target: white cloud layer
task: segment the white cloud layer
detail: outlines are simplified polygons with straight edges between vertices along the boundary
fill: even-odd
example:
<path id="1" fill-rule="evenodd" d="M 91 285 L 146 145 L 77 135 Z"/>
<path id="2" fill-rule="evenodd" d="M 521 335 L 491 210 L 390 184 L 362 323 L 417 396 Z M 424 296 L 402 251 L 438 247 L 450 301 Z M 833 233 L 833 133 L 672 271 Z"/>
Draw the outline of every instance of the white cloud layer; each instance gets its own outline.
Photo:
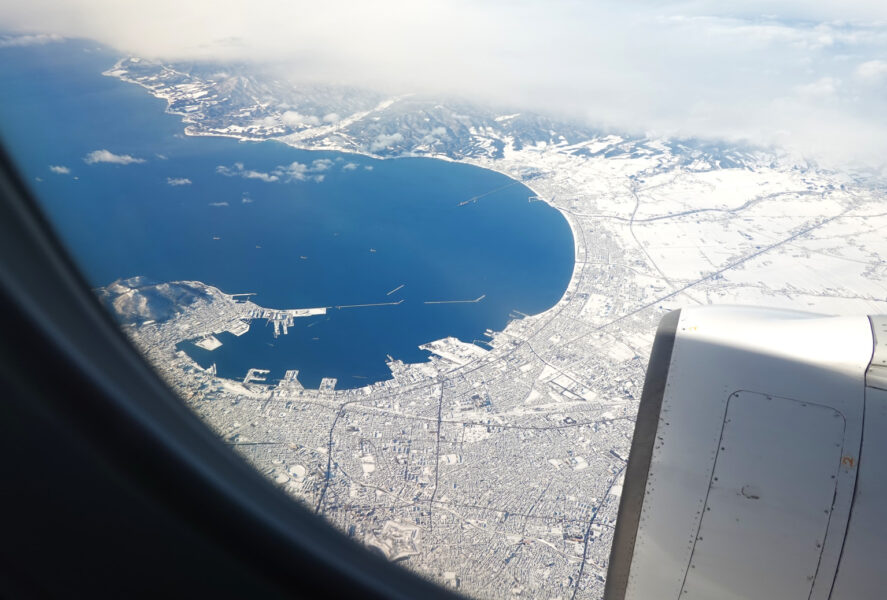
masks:
<path id="1" fill-rule="evenodd" d="M 8 29 L 97 39 L 127 52 L 168 60 L 254 61 L 273 64 L 281 77 L 373 87 L 396 93 L 416 91 L 460 96 L 520 110 L 533 110 L 580 118 L 603 127 L 640 133 L 734 139 L 786 146 L 802 154 L 848 161 L 887 157 L 887 74 L 887 1 L 855 0 L 828 3 L 793 0 L 750 0 L 740 3 L 711 0 L 658 0 L 577 2 L 570 0 L 402 0 L 309 2 L 305 0 L 196 1 L 32 0 L 0 6 L 0 20 Z M 340 115 L 303 115 L 292 111 L 283 118 L 292 125 L 338 121 Z"/>
<path id="2" fill-rule="evenodd" d="M 321 173 L 327 170 L 333 165 L 333 161 L 326 159 L 316 159 L 310 165 L 295 161 L 287 165 L 278 165 L 269 172 L 247 169 L 243 163 L 237 162 L 230 166 L 220 165 L 216 167 L 216 172 L 224 176 L 233 177 L 237 176 L 247 179 L 256 179 L 269 183 L 278 182 L 313 181 L 319 183 L 323 181 L 326 176 Z"/>
<path id="3" fill-rule="evenodd" d="M 399 133 L 392 134 L 379 134 L 370 146 L 370 150 L 374 152 L 391 147 L 399 142 L 403 141 L 403 135 Z"/>
<path id="4" fill-rule="evenodd" d="M 60 165 L 50 165 L 49 167 L 50 171 L 56 174 L 70 174 L 70 168 L 66 166 Z"/>
<path id="5" fill-rule="evenodd" d="M 192 181 L 187 178 L 167 178 L 167 184 L 174 187 L 191 185 Z"/>
<path id="6" fill-rule="evenodd" d="M 312 127 L 320 125 L 321 122 L 319 118 L 313 115 L 308 115 L 293 111 L 286 111 L 280 116 L 283 123 L 292 127 Z"/>
<path id="7" fill-rule="evenodd" d="M 0 48 L 21 47 L 40 45 L 62 41 L 64 37 L 54 34 L 35 34 L 33 35 L 26 34 L 22 35 L 0 35 Z"/>
<path id="8" fill-rule="evenodd" d="M 887 61 L 881 60 L 871 60 L 860 64 L 855 70 L 855 75 L 864 82 L 873 84 L 882 83 L 887 79 Z"/>
<path id="9" fill-rule="evenodd" d="M 88 164 L 107 163 L 125 165 L 142 163 L 146 162 L 145 159 L 135 157 L 125 154 L 119 155 L 113 153 L 106 149 L 102 149 L 91 152 L 85 156 L 83 160 Z"/>
<path id="10" fill-rule="evenodd" d="M 279 180 L 279 176 L 245 168 L 243 163 L 237 162 L 231 167 L 220 165 L 216 167 L 216 172 L 222 175 L 231 177 L 238 176 L 248 179 L 256 179 L 267 182 L 274 182 Z"/>

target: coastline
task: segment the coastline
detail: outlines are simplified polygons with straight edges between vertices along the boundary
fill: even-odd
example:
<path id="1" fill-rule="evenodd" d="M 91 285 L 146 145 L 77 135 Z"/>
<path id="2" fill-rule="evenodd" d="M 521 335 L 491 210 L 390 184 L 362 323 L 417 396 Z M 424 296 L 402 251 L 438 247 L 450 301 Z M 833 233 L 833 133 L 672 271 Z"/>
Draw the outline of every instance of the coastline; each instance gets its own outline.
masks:
<path id="1" fill-rule="evenodd" d="M 165 113 L 180 118 L 183 134 L 189 137 L 214 137 L 234 139 L 240 142 L 276 142 L 298 150 L 312 152 L 332 152 L 375 160 L 393 160 L 405 158 L 417 158 L 469 165 L 504 176 L 511 182 L 523 185 L 527 192 L 527 198 L 534 196 L 556 210 L 566 221 L 573 243 L 573 258 L 571 272 L 560 297 L 550 306 L 541 312 L 508 319 L 501 330 L 488 330 L 489 338 L 483 346 L 470 341 L 463 341 L 478 349 L 477 360 L 491 359 L 497 355 L 497 350 L 507 345 L 503 340 L 514 336 L 512 325 L 522 322 L 534 331 L 548 323 L 570 302 L 571 291 L 575 290 L 580 270 L 577 251 L 579 242 L 577 225 L 568 213 L 561 210 L 532 186 L 532 181 L 526 182 L 505 171 L 474 160 L 457 159 L 441 154 L 430 154 L 410 153 L 398 156 L 381 156 L 361 149 L 340 144 L 316 145 L 305 142 L 318 137 L 306 137 L 296 140 L 289 136 L 271 137 L 261 137 L 238 132 L 210 131 L 203 130 L 188 113 L 172 110 L 170 97 L 157 93 L 158 91 L 135 80 L 119 76 L 112 67 L 102 75 L 113 77 L 125 83 L 135 83 L 155 97 L 166 101 Z M 427 342 L 419 346 L 445 345 L 448 337 Z M 429 364 L 430 359 L 402 364 L 404 368 Z M 393 370 L 385 381 L 392 382 L 398 378 Z M 283 382 L 268 382 L 267 386 L 273 389 Z M 370 390 L 374 386 L 370 384 L 353 390 Z M 234 381 L 214 374 L 214 378 L 224 381 Z M 195 360 L 189 356 L 188 361 L 199 367 Z M 328 139 L 326 132 L 321 139 Z"/>
<path id="2" fill-rule="evenodd" d="M 579 232 L 571 214 L 563 210 L 556 205 L 547 197 L 543 195 L 528 182 L 515 178 L 514 175 L 503 170 L 468 160 L 454 159 L 446 155 L 434 154 L 406 154 L 398 156 L 383 156 L 340 146 L 329 146 L 319 147 L 288 142 L 281 138 L 260 138 L 221 133 L 189 131 L 187 127 L 184 134 L 193 137 L 223 137 L 237 140 L 243 142 L 277 142 L 298 150 L 314 152 L 334 152 L 385 161 L 392 161 L 408 158 L 419 158 L 468 165 L 502 175 L 514 182 L 525 187 L 540 201 L 546 204 L 558 212 L 565 220 L 570 230 L 573 242 L 574 252 L 573 268 L 564 293 L 556 303 L 544 311 L 526 316 L 533 317 L 540 317 L 558 307 L 565 299 L 567 294 L 575 282 L 577 275 L 577 244 Z M 180 115 L 180 113 L 167 111 L 171 114 Z"/>
<path id="3" fill-rule="evenodd" d="M 173 110 L 171 97 L 120 72 L 119 61 L 115 65 L 103 72 L 102 75 L 115 78 L 125 83 L 135 84 L 147 91 L 154 97 L 166 101 L 165 113 L 179 117 L 183 125 L 183 134 L 190 137 L 215 137 L 235 139 L 241 142 L 277 142 L 298 150 L 318 152 L 334 152 L 378 160 L 395 160 L 405 158 L 419 158 L 464 164 L 500 174 L 512 181 L 522 185 L 534 196 L 558 212 L 565 220 L 569 228 L 573 244 L 573 262 L 570 277 L 561 296 L 552 306 L 541 312 L 525 316 L 522 320 L 530 319 L 534 322 L 546 323 L 570 303 L 571 290 L 576 289 L 580 269 L 578 263 L 579 231 L 572 215 L 556 206 L 551 200 L 532 186 L 532 181 L 527 182 L 502 169 L 498 169 L 484 162 L 468 159 L 455 159 L 447 155 L 410 153 L 398 156 L 381 156 L 362 149 L 334 144 L 326 145 L 314 145 L 305 141 L 326 137 L 337 132 L 337 125 L 316 128 L 322 130 L 311 136 L 299 135 L 303 132 L 275 137 L 261 137 L 233 132 L 200 130 L 199 123 L 189 113 Z M 509 329 L 516 319 L 510 319 L 502 330 L 492 332 L 489 348 L 477 346 L 486 353 L 494 352 L 497 347 L 496 336 L 509 336 Z M 375 108 L 360 114 L 361 118 L 381 108 L 386 108 L 399 98 L 383 100 Z M 443 341 L 434 339 L 431 343 Z"/>
<path id="4" fill-rule="evenodd" d="M 559 213 L 565 220 L 569 228 L 573 244 L 573 262 L 570 277 L 562 295 L 554 304 L 542 312 L 526 315 L 523 320 L 530 319 L 547 322 L 547 317 L 554 318 L 571 300 L 569 296 L 576 287 L 579 274 L 578 251 L 579 232 L 572 215 L 553 204 L 549 198 L 541 194 L 527 182 L 517 179 L 511 174 L 503 170 L 466 160 L 457 160 L 445 155 L 406 154 L 406 155 L 385 157 L 338 146 L 318 147 L 291 143 L 279 138 L 252 138 L 245 136 L 227 135 L 223 136 L 212 133 L 195 133 L 186 131 L 186 135 L 197 137 L 230 137 L 243 142 L 277 142 L 302 151 L 322 152 L 326 151 L 365 157 L 377 160 L 395 160 L 407 158 L 418 158 L 463 164 L 497 173 L 525 187 L 531 192 L 530 196 L 535 196 Z M 510 319 L 502 330 L 493 332 L 490 342 L 500 335 L 510 335 L 508 329 L 516 319 Z M 489 354 L 492 350 L 480 346 L 476 346 Z M 433 340 L 427 344 L 433 344 L 444 340 Z M 491 343 L 490 348 L 496 349 L 496 345 Z M 410 364 L 425 364 L 423 363 L 406 363 Z"/>
<path id="5" fill-rule="evenodd" d="M 220 303 L 179 322 L 130 328 L 128 332 L 193 410 L 242 456 L 337 527 L 369 545 L 405 524 L 426 544 L 405 566 L 436 580 L 461 558 L 450 550 L 453 538 L 503 565 L 492 578 L 485 562 L 456 567 L 464 593 L 506 597 L 510 581 L 532 597 L 563 594 L 565 581 L 578 593 L 601 597 L 626 459 L 657 322 L 665 312 L 690 303 L 763 305 L 833 312 L 855 305 L 870 314 L 884 310 L 884 236 L 883 194 L 845 190 L 839 178 L 757 162 L 723 167 L 716 158 L 657 140 L 625 143 L 617 136 L 559 143 L 554 135 L 520 145 L 525 138 L 472 130 L 449 146 L 417 142 L 416 128 L 397 128 L 417 151 L 399 156 L 378 156 L 368 151 L 380 128 L 356 127 L 309 136 L 276 136 L 251 113 L 229 131 L 202 129 L 194 114 L 165 111 L 183 119 L 185 135 L 279 142 L 299 150 L 373 159 L 425 158 L 470 165 L 503 175 L 555 209 L 566 219 L 574 242 L 573 268 L 561 298 L 532 317 L 512 312 L 500 331 L 485 331 L 490 347 L 443 339 L 419 347 L 433 355 L 409 365 L 389 357 L 390 379 L 357 388 L 303 388 L 292 370 L 279 381 L 239 381 L 217 377 L 215 367 L 194 369 L 194 361 L 165 342 L 183 336 L 179 323 L 196 336 L 225 314 L 236 320 L 242 308 L 220 290 Z M 524 546 L 526 522 L 508 516 L 531 511 L 542 520 L 534 541 Z M 375 464 L 400 464 L 405 441 L 413 459 L 393 478 Z M 179 109 L 193 110 L 190 92 L 166 88 Z M 433 147 L 476 152 L 473 156 L 457 158 L 432 152 Z M 566 246 L 559 257 L 558 282 L 566 280 Z M 374 508 L 369 514 L 339 510 L 352 503 Z M 550 562 L 549 548 L 564 548 L 564 561 Z M 516 190 L 507 207 L 522 208 L 522 194 Z M 486 139 L 504 142 L 494 159 Z M 517 543 L 527 563 L 512 561 Z M 415 513 L 416 497 L 428 502 L 422 513 Z M 851 234 L 858 243 L 849 254 L 845 241 Z M 371 448 L 363 440 L 394 440 Z M 520 570 L 531 561 L 541 575 Z M 176 120 L 170 131 L 183 130 Z"/>

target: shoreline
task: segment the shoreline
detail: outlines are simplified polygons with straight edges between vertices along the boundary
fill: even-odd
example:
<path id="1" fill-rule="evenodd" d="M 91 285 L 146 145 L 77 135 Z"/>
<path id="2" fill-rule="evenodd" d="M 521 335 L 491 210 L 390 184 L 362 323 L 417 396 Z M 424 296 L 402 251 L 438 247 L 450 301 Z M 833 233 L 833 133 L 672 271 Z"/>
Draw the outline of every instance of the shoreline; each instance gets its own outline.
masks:
<path id="1" fill-rule="evenodd" d="M 572 300 L 567 296 L 576 288 L 579 271 L 578 255 L 579 232 L 572 216 L 552 203 L 551 199 L 541 193 L 528 182 L 519 179 L 510 173 L 470 159 L 456 159 L 443 154 L 423 154 L 411 153 L 398 156 L 382 156 L 357 148 L 347 148 L 340 145 L 316 146 L 304 142 L 304 140 L 317 139 L 335 132 L 335 128 L 312 137 L 306 137 L 298 140 L 288 139 L 299 133 L 276 137 L 259 137 L 242 134 L 217 131 L 203 131 L 198 128 L 199 123 L 190 118 L 190 114 L 177 111 L 171 109 L 171 98 L 146 85 L 119 72 L 119 60 L 114 66 L 102 72 L 102 76 L 108 76 L 129 84 L 135 84 L 147 91 L 154 97 L 166 101 L 165 113 L 178 117 L 183 126 L 182 133 L 189 137 L 213 137 L 233 139 L 246 143 L 253 142 L 276 142 L 297 150 L 313 152 L 333 152 L 352 155 L 377 160 L 394 160 L 408 158 L 417 158 L 463 164 L 493 172 L 506 177 L 512 182 L 522 185 L 530 192 L 528 198 L 534 196 L 559 213 L 568 225 L 573 243 L 573 262 L 570 276 L 561 296 L 553 305 L 541 312 L 524 316 L 521 321 L 528 319 L 547 322 L 546 316 L 553 318 Z M 502 330 L 494 331 L 488 343 L 489 349 L 470 342 L 488 354 L 494 352 L 497 346 L 493 342 L 500 336 L 509 336 L 508 329 L 517 319 L 509 319 Z M 394 101 L 386 100 L 377 106 L 389 106 Z M 425 361 L 411 364 L 428 364 Z"/>
<path id="2" fill-rule="evenodd" d="M 415 158 L 434 160 L 458 164 L 463 164 L 493 172 L 506 177 L 513 182 L 522 185 L 531 192 L 530 196 L 536 197 L 536 201 L 541 201 L 559 213 L 564 219 L 569 227 L 573 242 L 573 266 L 570 278 L 563 294 L 556 303 L 544 311 L 526 316 L 531 317 L 542 316 L 558 307 L 565 300 L 567 293 L 576 280 L 578 231 L 571 215 L 552 203 L 550 199 L 543 195 L 528 182 L 517 179 L 510 173 L 468 160 L 461 160 L 440 154 L 408 154 L 397 156 L 381 156 L 339 146 L 315 147 L 287 142 L 281 138 L 258 138 L 231 134 L 189 131 L 186 126 L 184 133 L 190 137 L 222 137 L 237 140 L 241 142 L 275 142 L 299 150 L 313 152 L 333 152 L 343 154 L 349 154 L 382 161 L 393 161 L 402 159 Z M 169 114 L 179 115 L 181 114 L 168 110 Z"/>

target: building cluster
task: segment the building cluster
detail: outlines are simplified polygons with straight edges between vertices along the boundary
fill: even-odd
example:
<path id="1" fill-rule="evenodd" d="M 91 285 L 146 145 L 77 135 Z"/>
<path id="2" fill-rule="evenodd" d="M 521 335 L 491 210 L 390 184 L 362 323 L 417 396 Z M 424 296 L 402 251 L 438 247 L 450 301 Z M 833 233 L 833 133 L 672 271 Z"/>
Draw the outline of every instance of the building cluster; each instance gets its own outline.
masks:
<path id="1" fill-rule="evenodd" d="M 347 534 L 402 565 L 472 596 L 496 598 L 601 598 L 630 443 L 649 354 L 659 320 L 668 310 L 704 303 L 747 303 L 834 313 L 887 313 L 887 240 L 881 231 L 887 224 L 881 189 L 854 185 L 835 174 L 762 162 L 731 168 L 666 144 L 630 142 L 611 136 L 572 145 L 565 141 L 518 148 L 506 139 L 502 158 L 469 161 L 518 177 L 532 170 L 534 194 L 560 210 L 571 225 L 576 245 L 575 271 L 561 302 L 544 313 L 528 316 L 517 313 L 504 331 L 492 333 L 482 346 L 450 338 L 428 342 L 429 362 L 411 365 L 390 357 L 391 379 L 362 388 L 338 391 L 329 379 L 316 390 L 303 388 L 295 370 L 276 381 L 256 372 L 244 381 L 226 380 L 199 366 L 180 349 L 187 340 L 210 340 L 214 332 L 244 332 L 251 318 L 269 318 L 284 332 L 296 312 L 267 310 L 205 286 L 210 298 L 196 302 L 166 321 L 129 326 L 128 332 L 166 380 L 221 438 L 279 486 Z"/>

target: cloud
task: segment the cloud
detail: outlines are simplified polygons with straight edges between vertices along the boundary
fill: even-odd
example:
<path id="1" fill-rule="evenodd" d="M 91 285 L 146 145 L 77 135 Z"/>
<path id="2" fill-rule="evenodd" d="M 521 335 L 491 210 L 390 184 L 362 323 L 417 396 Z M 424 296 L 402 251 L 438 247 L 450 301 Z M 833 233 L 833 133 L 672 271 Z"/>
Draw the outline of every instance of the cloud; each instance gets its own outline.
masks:
<path id="1" fill-rule="evenodd" d="M 269 172 L 247 169 L 243 163 L 237 162 L 230 167 L 222 165 L 216 166 L 216 172 L 222 175 L 232 177 L 237 176 L 249 179 L 257 179 L 269 183 L 282 181 L 286 182 L 307 181 L 322 182 L 325 177 L 321 172 L 329 169 L 334 162 L 328 159 L 316 159 L 309 165 L 295 161 L 287 165 L 278 165 Z"/>
<path id="2" fill-rule="evenodd" d="M 51 172 L 58 174 L 70 174 L 71 170 L 67 166 L 59 165 L 50 165 L 49 168 Z"/>
<path id="3" fill-rule="evenodd" d="M 289 181 L 305 181 L 308 177 L 309 167 L 305 164 L 297 162 L 292 162 L 291 164 L 283 166 L 279 166 L 275 168 L 275 172 L 286 178 Z"/>
<path id="4" fill-rule="evenodd" d="M 503 114 L 531 111 L 580 120 L 604 130 L 775 143 L 809 154 L 839 153 L 845 160 L 887 155 L 887 97 L 880 86 L 887 49 L 887 1 L 851 0 L 830 3 L 795 0 L 749 0 L 739 3 L 716 0 L 639 0 L 635 2 L 554 0 L 536 2 L 495 0 L 381 0 L 371 3 L 337 0 L 320 3 L 303 0 L 233 0 L 221 6 L 210 0 L 135 0 L 129 4 L 113 0 L 31 0 L 2 3 L 0 19 L 7 31 L 43 31 L 59 35 L 97 39 L 124 52 L 156 59 L 261 65 L 288 80 L 347 84 L 395 94 L 417 92 L 442 98 L 459 97 L 496 106 Z M 326 115 L 321 107 L 284 112 L 278 121 L 292 128 L 314 127 L 349 115 Z M 808 87 L 827 78 L 839 83 L 828 96 L 808 92 L 828 91 L 828 86 Z M 845 134 L 862 144 L 845 142 Z"/>
<path id="5" fill-rule="evenodd" d="M 356 163 L 352 162 L 348 162 L 342 166 L 342 171 L 352 171 L 357 169 L 359 165 Z"/>
<path id="6" fill-rule="evenodd" d="M 173 186 L 182 186 L 191 185 L 192 181 L 187 178 L 172 178 L 168 177 L 166 181 L 168 185 Z"/>
<path id="7" fill-rule="evenodd" d="M 209 203 L 209 206 L 216 207 L 226 207 L 230 204 L 226 201 L 221 201 L 219 202 L 215 202 Z"/>
<path id="8" fill-rule="evenodd" d="M 302 114 L 296 111 L 288 110 L 281 115 L 281 121 L 285 124 L 291 127 L 297 128 L 312 127 L 320 125 L 321 121 L 317 116 Z"/>
<path id="9" fill-rule="evenodd" d="M 380 150 L 390 147 L 399 142 L 403 141 L 403 135 L 399 133 L 395 133 L 393 134 L 379 134 L 370 146 L 370 150 L 374 152 Z"/>
<path id="10" fill-rule="evenodd" d="M 822 98 L 832 96 L 836 94 L 841 84 L 840 81 L 830 77 L 823 77 L 813 82 L 795 87 L 796 91 L 803 96 L 808 96 L 816 98 Z"/>
<path id="11" fill-rule="evenodd" d="M 34 46 L 63 41 L 64 37 L 54 34 L 42 34 L 30 35 L 27 34 L 23 35 L 4 35 L 0 36 L 0 48 Z"/>
<path id="12" fill-rule="evenodd" d="M 854 72 L 855 76 L 859 79 L 867 83 L 880 83 L 887 80 L 887 61 L 881 60 L 872 60 L 859 64 Z"/>
<path id="13" fill-rule="evenodd" d="M 237 162 L 231 167 L 220 165 L 216 167 L 216 172 L 222 175 L 231 177 L 236 176 L 242 177 L 248 179 L 257 179 L 266 182 L 275 182 L 279 180 L 279 176 L 274 174 L 252 170 L 245 169 L 243 163 Z"/>
<path id="14" fill-rule="evenodd" d="M 122 155 L 115 154 L 105 149 L 92 151 L 83 158 L 84 162 L 88 164 L 107 163 L 125 165 L 142 163 L 146 162 L 145 159 L 139 158 L 124 154 Z"/>
<path id="15" fill-rule="evenodd" d="M 272 128 L 280 125 L 280 120 L 275 116 L 266 116 L 266 117 L 259 119 L 254 120 L 252 123 L 253 126 L 259 127 Z"/>
<path id="16" fill-rule="evenodd" d="M 278 176 L 289 182 L 298 181 L 313 181 L 319 183 L 325 179 L 324 175 L 319 173 L 328 169 L 332 166 L 333 161 L 326 159 L 317 159 L 312 162 L 310 166 L 296 161 L 286 165 L 276 167 L 273 172 Z"/>
<path id="17" fill-rule="evenodd" d="M 421 139 L 421 142 L 425 144 L 434 144 L 439 142 L 442 140 L 448 140 L 449 138 L 447 131 L 445 127 L 440 126 L 434 128 Z"/>

